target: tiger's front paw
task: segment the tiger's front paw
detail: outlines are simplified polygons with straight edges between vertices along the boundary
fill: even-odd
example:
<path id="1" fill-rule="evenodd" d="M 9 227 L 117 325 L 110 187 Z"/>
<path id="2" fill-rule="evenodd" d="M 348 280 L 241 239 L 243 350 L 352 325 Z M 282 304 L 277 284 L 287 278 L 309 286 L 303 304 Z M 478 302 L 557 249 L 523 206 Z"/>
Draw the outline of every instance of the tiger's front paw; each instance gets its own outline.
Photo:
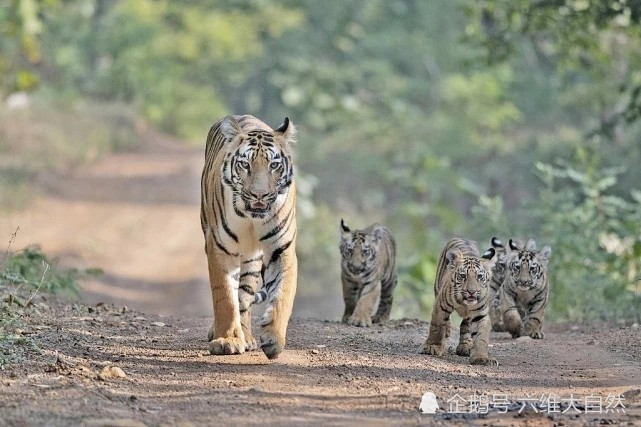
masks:
<path id="1" fill-rule="evenodd" d="M 429 344 L 425 343 L 421 348 L 418 353 L 438 356 L 442 356 L 444 353 L 444 347 L 443 345 L 433 344 Z"/>
<path id="2" fill-rule="evenodd" d="M 465 357 L 469 357 L 470 356 L 471 348 L 469 345 L 465 344 L 459 344 L 456 349 L 456 355 Z"/>
<path id="3" fill-rule="evenodd" d="M 361 327 L 369 327 L 373 324 L 372 323 L 371 317 L 367 316 L 363 316 L 353 315 L 347 320 L 347 324 L 354 326 Z"/>
<path id="4" fill-rule="evenodd" d="M 215 355 L 226 355 L 241 354 L 245 352 L 246 347 L 246 343 L 243 338 L 233 337 L 225 337 L 212 340 L 209 344 L 209 348 L 210 354 Z"/>
<path id="5" fill-rule="evenodd" d="M 245 340 L 246 344 L 245 349 L 247 351 L 252 351 L 257 349 L 258 347 L 256 339 L 250 333 L 246 332 L 245 333 Z"/>
<path id="6" fill-rule="evenodd" d="M 474 357 L 469 360 L 471 365 L 475 365 L 494 366 L 498 366 L 498 361 L 495 359 L 488 356 L 486 357 Z"/>
<path id="7" fill-rule="evenodd" d="M 528 336 L 534 339 L 543 339 L 544 335 L 537 326 L 532 326 L 532 324 L 527 324 L 526 322 L 521 333 L 522 336 Z"/>
<path id="8" fill-rule="evenodd" d="M 273 359 L 277 358 L 284 348 L 285 342 L 285 337 L 278 334 L 272 331 L 267 330 L 262 333 L 259 338 L 259 343 L 260 347 L 268 359 Z"/>

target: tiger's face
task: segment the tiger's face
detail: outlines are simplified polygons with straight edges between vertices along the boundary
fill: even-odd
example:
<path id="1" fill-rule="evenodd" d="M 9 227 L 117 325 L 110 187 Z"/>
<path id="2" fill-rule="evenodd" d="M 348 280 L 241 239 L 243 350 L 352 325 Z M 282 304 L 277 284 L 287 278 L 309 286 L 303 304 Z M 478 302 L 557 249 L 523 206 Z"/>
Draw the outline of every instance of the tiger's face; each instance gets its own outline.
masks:
<path id="1" fill-rule="evenodd" d="M 543 279 L 549 256 L 551 253 L 551 249 L 548 245 L 536 252 L 536 245 L 534 241 L 530 240 L 526 243 L 525 248 L 520 249 L 510 241 L 510 245 L 512 252 L 509 262 L 509 273 L 518 289 L 527 290 L 539 287 Z"/>
<path id="2" fill-rule="evenodd" d="M 378 250 L 381 237 L 375 229 L 370 235 L 359 230 L 351 231 L 341 219 L 341 233 L 340 249 L 343 266 L 351 273 L 355 275 L 362 275 L 367 273 L 375 267 Z"/>
<path id="3" fill-rule="evenodd" d="M 223 161 L 223 181 L 231 187 L 234 195 L 233 205 L 236 210 L 245 213 L 254 218 L 260 218 L 264 217 L 273 210 L 279 196 L 285 194 L 293 182 L 294 172 L 290 149 L 290 145 L 293 141 L 295 129 L 286 117 L 284 124 L 273 132 L 262 130 L 252 130 L 245 133 L 241 131 L 239 127 L 230 131 L 231 137 L 230 150 Z"/>
<path id="4" fill-rule="evenodd" d="M 459 304 L 472 306 L 476 305 L 485 300 L 489 294 L 489 285 L 492 273 L 492 269 L 496 262 L 495 252 L 494 248 L 490 248 L 485 252 L 481 258 L 464 256 L 457 250 L 452 250 L 446 254 L 452 287 L 455 301 Z"/>

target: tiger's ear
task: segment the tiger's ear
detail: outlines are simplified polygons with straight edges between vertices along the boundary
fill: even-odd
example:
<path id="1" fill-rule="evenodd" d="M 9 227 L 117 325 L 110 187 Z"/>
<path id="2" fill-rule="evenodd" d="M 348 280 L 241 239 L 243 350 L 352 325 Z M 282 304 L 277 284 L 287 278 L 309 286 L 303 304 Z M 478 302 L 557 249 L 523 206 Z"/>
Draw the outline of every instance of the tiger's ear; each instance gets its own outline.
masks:
<path id="1" fill-rule="evenodd" d="M 515 251 L 519 251 L 519 248 L 515 242 L 511 239 L 509 239 L 509 243 L 508 243 L 510 250 Z"/>
<path id="2" fill-rule="evenodd" d="M 501 240 L 496 237 L 492 237 L 491 242 L 491 246 L 494 248 L 504 248 L 504 246 Z"/>
<path id="3" fill-rule="evenodd" d="M 542 265 L 546 266 L 548 262 L 549 258 L 551 254 L 551 247 L 547 245 L 543 247 L 539 253 L 539 260 Z"/>
<path id="4" fill-rule="evenodd" d="M 283 124 L 276 128 L 274 132 L 283 136 L 287 144 L 292 144 L 296 142 L 296 138 L 297 132 L 296 128 L 292 122 L 290 121 L 288 117 L 285 117 Z"/>
<path id="5" fill-rule="evenodd" d="M 349 227 L 346 224 L 342 218 L 341 219 L 340 225 L 341 227 L 341 231 L 344 233 L 349 233 L 351 231 Z"/>
<path id="6" fill-rule="evenodd" d="M 535 251 L 536 249 L 536 243 L 533 239 L 529 239 L 526 244 L 524 248 L 528 251 Z"/>
<path id="7" fill-rule="evenodd" d="M 448 268 L 454 269 L 456 261 L 458 260 L 461 255 L 460 251 L 457 249 L 451 249 L 446 253 L 445 257 L 447 261 Z"/>
<path id="8" fill-rule="evenodd" d="M 374 239 L 375 243 L 377 243 L 377 244 L 381 241 L 384 232 L 382 227 L 380 226 L 375 226 L 373 230 L 372 235 Z"/>
<path id="9" fill-rule="evenodd" d="M 229 115 L 222 119 L 220 125 L 220 129 L 223 135 L 229 140 L 233 139 L 238 135 L 242 133 L 242 130 L 237 120 L 233 116 Z"/>
<path id="10" fill-rule="evenodd" d="M 485 252 L 481 257 L 486 263 L 488 268 L 491 269 L 494 267 L 499 257 L 495 257 L 497 251 L 493 248 L 488 248 Z"/>

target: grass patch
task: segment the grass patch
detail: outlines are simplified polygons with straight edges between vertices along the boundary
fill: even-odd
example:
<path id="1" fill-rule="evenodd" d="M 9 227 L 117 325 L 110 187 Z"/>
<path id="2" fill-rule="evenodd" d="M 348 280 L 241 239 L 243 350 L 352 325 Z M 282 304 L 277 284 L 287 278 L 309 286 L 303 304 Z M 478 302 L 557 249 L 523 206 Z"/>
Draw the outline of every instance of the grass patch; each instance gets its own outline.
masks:
<path id="1" fill-rule="evenodd" d="M 18 231 L 17 229 L 12 237 L 6 250 L 0 261 L 0 368 L 23 353 L 25 348 L 37 348 L 31 338 L 22 334 L 22 331 L 29 327 L 29 322 L 39 317 L 43 305 L 34 303 L 34 298 L 40 294 L 65 294 L 71 296 L 78 296 L 79 292 L 78 279 L 88 275 L 96 275 L 102 272 L 97 269 L 62 269 L 57 266 L 56 260 L 49 257 L 37 246 L 30 246 L 11 253 L 11 245 Z"/>

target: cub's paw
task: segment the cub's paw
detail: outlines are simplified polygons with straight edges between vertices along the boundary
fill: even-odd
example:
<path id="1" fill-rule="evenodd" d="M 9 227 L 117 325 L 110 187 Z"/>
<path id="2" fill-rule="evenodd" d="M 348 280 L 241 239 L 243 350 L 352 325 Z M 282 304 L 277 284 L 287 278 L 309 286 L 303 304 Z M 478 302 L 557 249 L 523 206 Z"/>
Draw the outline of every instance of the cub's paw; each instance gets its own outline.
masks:
<path id="1" fill-rule="evenodd" d="M 262 350 L 268 359 L 276 359 L 283 350 L 285 343 L 284 337 L 280 337 L 275 334 L 271 332 L 266 331 L 260 335 L 259 340 L 259 345 Z"/>
<path id="2" fill-rule="evenodd" d="M 375 324 L 381 324 L 387 322 L 389 319 L 389 315 L 385 316 L 374 316 L 372 319 L 372 323 Z"/>
<path id="3" fill-rule="evenodd" d="M 544 338 L 544 334 L 542 332 L 538 331 L 533 331 L 528 334 L 531 338 L 536 339 L 542 339 Z"/>
<path id="4" fill-rule="evenodd" d="M 423 345 L 419 351 L 419 353 L 437 356 L 442 356 L 444 353 L 444 345 L 428 344 L 427 343 Z"/>
<path id="5" fill-rule="evenodd" d="M 459 344 L 456 349 L 456 350 L 455 354 L 459 356 L 468 357 L 470 356 L 471 348 L 469 345 L 463 344 Z"/>
<path id="6" fill-rule="evenodd" d="M 498 366 L 498 361 L 495 359 L 488 356 L 489 357 L 478 357 L 470 358 L 470 364 L 473 365 L 496 366 Z"/>
<path id="7" fill-rule="evenodd" d="M 347 324 L 354 326 L 361 327 L 369 327 L 372 325 L 372 321 L 370 317 L 368 316 L 359 316 L 353 315 L 347 320 Z"/>
<path id="8" fill-rule="evenodd" d="M 210 354 L 215 355 L 225 355 L 240 354 L 244 353 L 246 346 L 245 340 L 241 338 L 235 337 L 228 338 L 219 338 L 212 340 L 209 344 L 209 348 Z"/>

